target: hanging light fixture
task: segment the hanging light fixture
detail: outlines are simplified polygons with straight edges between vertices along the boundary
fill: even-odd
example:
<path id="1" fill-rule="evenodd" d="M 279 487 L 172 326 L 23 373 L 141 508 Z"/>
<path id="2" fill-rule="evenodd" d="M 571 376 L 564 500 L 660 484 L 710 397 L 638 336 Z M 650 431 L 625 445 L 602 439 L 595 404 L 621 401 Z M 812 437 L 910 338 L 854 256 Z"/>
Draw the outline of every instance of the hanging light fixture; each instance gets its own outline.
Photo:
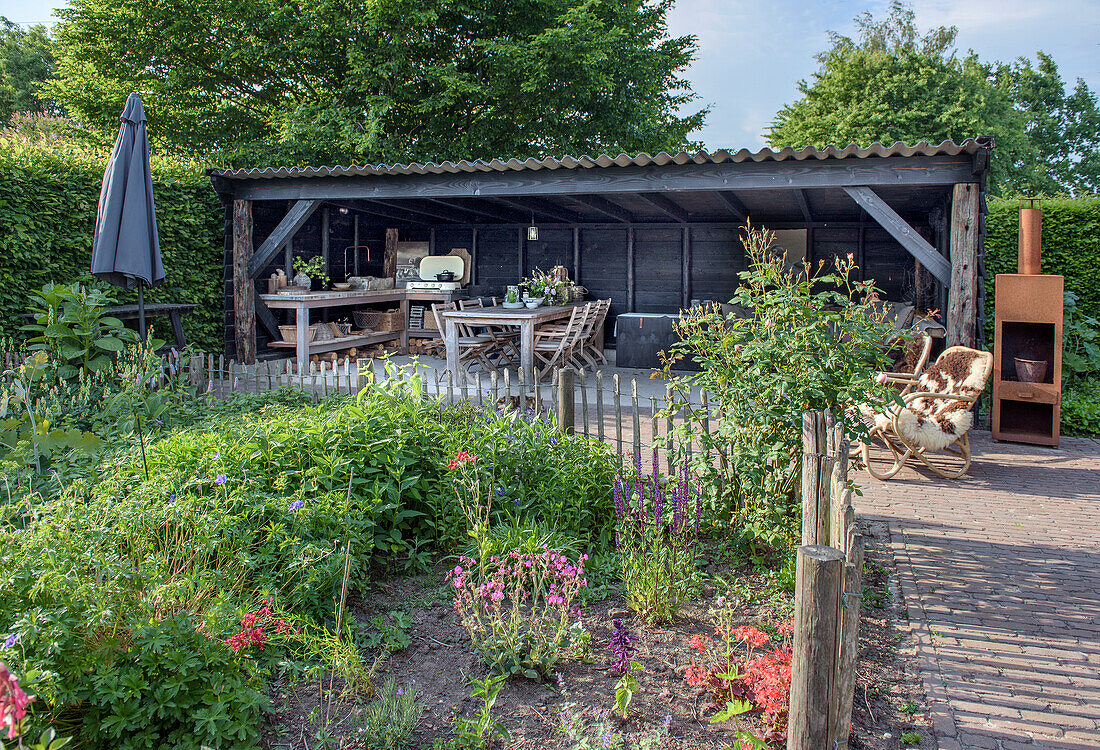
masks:
<path id="1" fill-rule="evenodd" d="M 535 225 L 533 212 L 531 218 L 531 223 L 527 230 L 527 237 L 528 241 L 537 241 L 539 238 L 539 231 L 537 226 Z"/>

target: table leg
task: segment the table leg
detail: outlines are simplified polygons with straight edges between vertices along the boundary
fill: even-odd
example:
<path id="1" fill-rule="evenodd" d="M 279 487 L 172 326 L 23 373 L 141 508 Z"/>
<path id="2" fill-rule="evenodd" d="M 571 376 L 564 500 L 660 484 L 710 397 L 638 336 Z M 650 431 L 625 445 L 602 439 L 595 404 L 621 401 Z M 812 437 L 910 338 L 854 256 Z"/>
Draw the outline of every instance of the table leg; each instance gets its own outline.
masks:
<path id="1" fill-rule="evenodd" d="M 520 355 L 524 381 L 529 387 L 535 385 L 534 356 L 533 352 L 534 342 L 534 320 L 524 320 L 521 325 L 521 351 Z"/>
<path id="2" fill-rule="evenodd" d="M 457 324 L 452 320 L 444 317 L 444 339 L 446 354 L 447 369 L 450 374 L 454 384 L 458 384 L 458 343 Z"/>
<path id="3" fill-rule="evenodd" d="M 296 352 L 298 363 L 298 371 L 299 375 L 308 372 L 309 354 L 309 308 L 303 303 L 299 303 L 296 308 Z"/>
<path id="4" fill-rule="evenodd" d="M 407 298 L 403 298 L 400 302 L 401 318 L 404 323 L 403 329 L 401 335 L 400 341 L 402 349 L 402 354 L 407 355 L 409 351 L 408 349 L 409 337 L 409 312 L 410 306 Z"/>
<path id="5" fill-rule="evenodd" d="M 181 350 L 186 347 L 186 342 L 184 330 L 183 331 L 181 316 L 179 310 L 174 310 L 169 313 L 171 325 L 177 349 Z"/>

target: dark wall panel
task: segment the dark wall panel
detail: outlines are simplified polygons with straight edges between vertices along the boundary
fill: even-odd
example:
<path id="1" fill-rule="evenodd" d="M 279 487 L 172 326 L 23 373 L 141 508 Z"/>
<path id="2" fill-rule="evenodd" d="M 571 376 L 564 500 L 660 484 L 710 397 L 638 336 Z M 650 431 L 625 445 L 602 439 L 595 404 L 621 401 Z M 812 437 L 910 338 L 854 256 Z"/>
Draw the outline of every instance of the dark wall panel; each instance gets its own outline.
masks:
<path id="1" fill-rule="evenodd" d="M 548 273 L 555 265 L 561 265 L 569 269 L 570 278 L 576 279 L 575 270 L 573 266 L 573 233 L 571 228 L 552 229 L 540 226 L 539 233 L 539 241 L 525 241 L 525 275 L 530 275 L 536 268 Z"/>
<path id="2" fill-rule="evenodd" d="M 627 229 L 585 229 L 580 232 L 581 260 L 581 283 L 588 291 L 587 299 L 612 299 L 605 329 L 605 339 L 610 339 L 613 332 L 613 323 L 615 316 L 628 311 L 627 256 Z"/>
<path id="3" fill-rule="evenodd" d="M 635 312 L 674 313 L 681 309 L 682 297 L 682 233 L 680 229 L 651 229 L 637 228 L 635 232 Z"/>
<path id="4" fill-rule="evenodd" d="M 692 232 L 691 298 L 725 302 L 730 299 L 740 282 L 738 272 L 746 268 L 745 253 L 739 237 L 739 230 L 735 228 L 694 228 Z"/>
<path id="5" fill-rule="evenodd" d="M 518 249 L 518 232 L 515 228 L 492 229 L 479 229 L 476 261 L 478 284 L 474 293 L 497 296 L 503 296 L 507 285 L 516 284 L 520 279 Z"/>

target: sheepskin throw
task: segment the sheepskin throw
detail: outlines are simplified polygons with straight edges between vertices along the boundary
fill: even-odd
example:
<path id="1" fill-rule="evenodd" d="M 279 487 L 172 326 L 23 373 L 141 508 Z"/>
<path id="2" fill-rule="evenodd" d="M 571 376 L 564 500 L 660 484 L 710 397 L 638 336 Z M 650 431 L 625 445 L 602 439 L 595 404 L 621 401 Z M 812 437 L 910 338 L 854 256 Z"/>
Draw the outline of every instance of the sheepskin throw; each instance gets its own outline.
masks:
<path id="1" fill-rule="evenodd" d="M 909 442 L 931 451 L 943 449 L 965 434 L 972 425 L 971 401 L 935 398 L 917 398 L 898 414 L 897 429 L 900 436 Z M 947 351 L 920 376 L 915 391 L 924 392 L 943 393 L 975 399 L 981 392 L 989 376 L 993 357 L 988 353 L 957 346 Z"/>

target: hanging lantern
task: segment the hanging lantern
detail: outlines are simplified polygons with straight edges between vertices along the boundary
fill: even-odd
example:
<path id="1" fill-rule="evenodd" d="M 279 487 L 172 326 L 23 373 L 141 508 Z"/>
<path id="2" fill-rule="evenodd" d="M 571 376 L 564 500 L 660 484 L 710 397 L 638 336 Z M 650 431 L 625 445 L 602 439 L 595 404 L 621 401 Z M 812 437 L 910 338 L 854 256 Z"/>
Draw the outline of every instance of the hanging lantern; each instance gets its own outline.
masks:
<path id="1" fill-rule="evenodd" d="M 531 224 L 527 230 L 527 237 L 528 241 L 537 241 L 539 238 L 539 233 L 538 228 L 535 224 L 533 215 L 532 213 Z"/>

